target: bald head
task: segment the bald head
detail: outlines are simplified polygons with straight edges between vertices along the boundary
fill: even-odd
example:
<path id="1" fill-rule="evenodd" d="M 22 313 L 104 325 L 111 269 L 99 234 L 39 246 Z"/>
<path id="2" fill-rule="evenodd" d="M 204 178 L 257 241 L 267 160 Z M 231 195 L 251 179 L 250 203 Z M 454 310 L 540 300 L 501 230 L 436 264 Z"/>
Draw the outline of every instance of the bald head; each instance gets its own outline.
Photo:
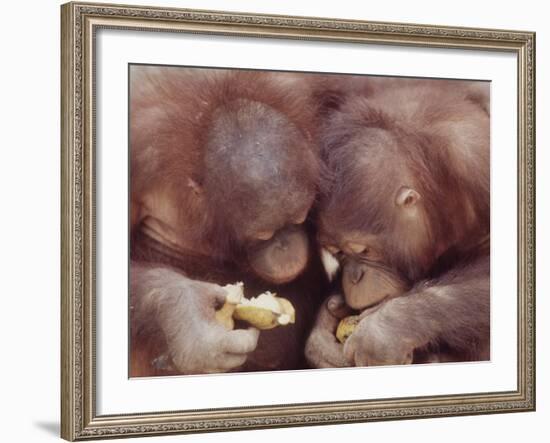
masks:
<path id="1" fill-rule="evenodd" d="M 237 99 L 217 109 L 212 118 L 204 159 L 206 172 L 204 186 L 205 192 L 214 204 L 222 204 L 229 210 L 224 216 L 243 236 L 254 236 L 254 230 L 277 230 L 290 221 L 299 221 L 311 206 L 316 188 L 318 169 L 307 135 L 300 131 L 284 114 L 264 103 L 242 99 Z"/>

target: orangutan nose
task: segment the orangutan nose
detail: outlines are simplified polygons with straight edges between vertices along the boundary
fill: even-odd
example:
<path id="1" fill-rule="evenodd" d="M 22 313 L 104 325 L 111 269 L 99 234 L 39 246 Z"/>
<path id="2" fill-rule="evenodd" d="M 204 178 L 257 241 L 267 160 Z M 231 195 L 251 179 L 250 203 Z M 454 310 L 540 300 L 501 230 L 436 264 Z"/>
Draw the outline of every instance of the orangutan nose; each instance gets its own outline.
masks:
<path id="1" fill-rule="evenodd" d="M 365 273 L 365 272 L 362 266 L 354 265 L 349 274 L 349 275 L 351 282 L 355 285 L 359 283 L 362 279 Z"/>
<path id="2" fill-rule="evenodd" d="M 285 251 L 286 251 L 289 245 L 289 242 L 287 238 L 282 238 L 277 240 L 277 245 L 276 245 L 279 250 L 284 252 Z"/>

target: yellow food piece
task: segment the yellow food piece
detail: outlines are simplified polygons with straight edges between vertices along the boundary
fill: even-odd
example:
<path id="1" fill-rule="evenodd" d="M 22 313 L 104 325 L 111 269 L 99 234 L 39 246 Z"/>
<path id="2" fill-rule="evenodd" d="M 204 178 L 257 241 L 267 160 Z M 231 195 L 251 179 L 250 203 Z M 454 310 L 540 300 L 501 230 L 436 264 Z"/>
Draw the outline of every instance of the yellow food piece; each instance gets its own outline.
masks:
<path id="1" fill-rule="evenodd" d="M 281 325 L 285 325 L 295 322 L 295 309 L 289 300 L 279 297 L 275 294 L 268 291 L 250 299 L 246 299 L 242 294 L 242 282 L 235 285 L 227 285 L 226 288 L 229 292 L 224 305 L 220 310 L 216 312 L 216 320 L 229 329 L 234 329 L 234 319 L 244 321 L 257 328 L 262 330 L 271 329 Z"/>
<path id="2" fill-rule="evenodd" d="M 277 315 L 272 311 L 268 309 L 260 308 L 249 306 L 241 306 L 243 305 L 237 307 L 234 313 L 234 319 L 245 321 L 257 328 L 262 330 L 271 329 L 278 326 Z"/>
<path id="3" fill-rule="evenodd" d="M 353 333 L 356 327 L 359 322 L 360 318 L 358 315 L 353 315 L 345 318 L 341 320 L 337 328 L 336 332 L 336 336 L 338 340 L 343 344 L 349 336 Z"/>
<path id="4" fill-rule="evenodd" d="M 265 330 L 295 322 L 295 310 L 291 303 L 286 299 L 279 297 L 269 291 L 251 299 L 242 299 L 240 304 L 236 306 L 233 316 L 236 319 L 245 321 L 257 328 Z"/>
<path id="5" fill-rule="evenodd" d="M 288 299 L 280 297 L 277 297 L 277 300 L 281 306 L 282 312 L 290 317 L 288 323 L 292 323 L 291 324 L 295 323 L 295 310 L 292 304 Z M 281 322 L 281 319 L 279 319 L 279 322 Z"/>

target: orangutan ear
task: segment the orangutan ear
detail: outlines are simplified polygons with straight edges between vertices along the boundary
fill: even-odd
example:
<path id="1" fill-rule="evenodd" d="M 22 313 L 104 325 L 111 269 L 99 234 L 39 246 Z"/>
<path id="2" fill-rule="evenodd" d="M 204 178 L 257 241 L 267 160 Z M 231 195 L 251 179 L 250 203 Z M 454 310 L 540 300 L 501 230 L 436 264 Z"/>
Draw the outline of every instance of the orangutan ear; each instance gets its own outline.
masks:
<path id="1" fill-rule="evenodd" d="M 418 201 L 421 197 L 419 193 L 415 190 L 409 187 L 403 186 L 398 191 L 395 199 L 395 203 L 397 206 L 406 208 L 414 206 Z"/>

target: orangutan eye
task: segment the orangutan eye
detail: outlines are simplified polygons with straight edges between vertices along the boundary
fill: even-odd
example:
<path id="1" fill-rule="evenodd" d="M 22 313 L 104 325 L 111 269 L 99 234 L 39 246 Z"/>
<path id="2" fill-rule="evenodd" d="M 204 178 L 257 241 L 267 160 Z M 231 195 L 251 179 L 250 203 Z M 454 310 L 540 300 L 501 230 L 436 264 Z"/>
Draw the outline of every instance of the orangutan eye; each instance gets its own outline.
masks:
<path id="1" fill-rule="evenodd" d="M 325 248 L 327 251 L 333 255 L 337 255 L 340 251 L 341 250 L 337 247 L 332 245 L 329 245 L 325 246 Z"/>
<path id="2" fill-rule="evenodd" d="M 354 243 L 350 243 L 348 246 L 351 251 L 355 254 L 363 254 L 367 251 L 368 251 L 367 247 L 363 244 Z"/>
<path id="3" fill-rule="evenodd" d="M 255 234 L 255 239 L 265 241 L 269 240 L 273 237 L 275 232 L 273 231 L 262 231 Z"/>

